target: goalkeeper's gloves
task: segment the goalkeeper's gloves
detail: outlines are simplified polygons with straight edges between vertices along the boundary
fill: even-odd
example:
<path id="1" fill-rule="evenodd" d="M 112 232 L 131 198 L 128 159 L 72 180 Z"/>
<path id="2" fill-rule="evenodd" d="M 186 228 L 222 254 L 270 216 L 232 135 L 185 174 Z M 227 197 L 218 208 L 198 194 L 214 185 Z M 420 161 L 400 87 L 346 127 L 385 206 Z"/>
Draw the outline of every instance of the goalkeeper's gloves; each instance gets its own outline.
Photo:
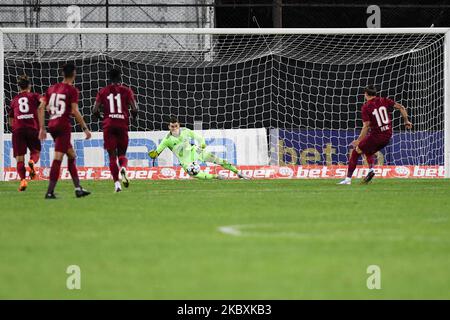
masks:
<path id="1" fill-rule="evenodd" d="M 159 154 L 158 153 L 156 150 L 152 150 L 148 152 L 149 157 L 153 159 L 157 158 Z"/>

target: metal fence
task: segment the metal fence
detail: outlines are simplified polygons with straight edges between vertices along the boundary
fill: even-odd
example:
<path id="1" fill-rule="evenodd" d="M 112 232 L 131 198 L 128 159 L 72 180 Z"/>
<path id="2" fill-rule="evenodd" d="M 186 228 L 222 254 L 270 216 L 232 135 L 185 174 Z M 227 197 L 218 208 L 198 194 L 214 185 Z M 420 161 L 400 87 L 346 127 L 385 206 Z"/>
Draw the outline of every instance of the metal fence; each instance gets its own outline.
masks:
<path id="1" fill-rule="evenodd" d="M 67 23 L 77 24 L 82 27 L 251 27 L 321 27 L 365 27 L 374 14 L 378 15 L 381 27 L 447 27 L 450 22 L 450 4 L 444 0 L 427 1 L 419 4 L 412 0 L 377 0 L 372 2 L 349 0 L 321 1 L 313 0 L 77 0 L 1 0 L 0 5 L 0 26 L 7 27 L 65 27 Z M 374 5 L 378 7 L 378 13 L 368 8 Z"/>
<path id="2" fill-rule="evenodd" d="M 91 28 L 96 27 L 214 27 L 214 0 L 154 0 L 150 1 L 140 0 L 80 0 L 76 1 L 68 0 L 1 0 L 0 5 L 0 24 L 4 27 L 61 27 L 70 26 Z"/>

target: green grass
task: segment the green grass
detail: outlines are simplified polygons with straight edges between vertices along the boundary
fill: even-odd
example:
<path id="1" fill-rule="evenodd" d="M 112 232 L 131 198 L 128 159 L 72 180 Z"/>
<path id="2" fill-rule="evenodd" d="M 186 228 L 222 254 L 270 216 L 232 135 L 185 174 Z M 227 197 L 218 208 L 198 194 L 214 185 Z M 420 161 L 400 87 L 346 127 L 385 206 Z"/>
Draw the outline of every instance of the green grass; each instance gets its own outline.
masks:
<path id="1" fill-rule="evenodd" d="M 0 183 L 0 298 L 88 299 L 92 298 L 175 299 L 279 299 L 354 298 L 358 299 L 415 298 L 450 298 L 450 189 L 449 180 L 376 180 L 370 185 L 337 186 L 335 180 L 293 180 L 259 181 L 133 181 L 129 190 L 114 195 L 111 181 L 83 183 L 93 193 L 89 198 L 75 199 L 70 181 L 61 182 L 56 189 L 60 199 L 53 201 L 43 201 L 47 182 L 31 182 L 25 194 L 16 192 L 17 183 Z M 66 285 L 66 267 L 77 264 L 81 269 L 81 290 L 67 290 Z M 368 265 L 378 265 L 381 269 L 381 290 L 369 290 L 366 286 Z M 242 233 L 236 236 L 218 232 L 220 226 L 234 226 Z"/>

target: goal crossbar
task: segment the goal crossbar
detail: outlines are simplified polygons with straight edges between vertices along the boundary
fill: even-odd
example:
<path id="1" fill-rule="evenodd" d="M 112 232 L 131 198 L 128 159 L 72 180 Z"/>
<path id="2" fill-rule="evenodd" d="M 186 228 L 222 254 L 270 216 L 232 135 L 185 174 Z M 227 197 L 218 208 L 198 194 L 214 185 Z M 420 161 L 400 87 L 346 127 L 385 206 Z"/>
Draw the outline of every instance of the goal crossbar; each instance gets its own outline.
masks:
<path id="1" fill-rule="evenodd" d="M 439 34 L 444 36 L 443 56 L 444 58 L 443 69 L 444 97 L 443 95 L 444 117 L 444 147 L 444 161 L 445 177 L 450 179 L 450 28 L 331 28 L 327 29 L 321 28 L 231 28 L 227 29 L 223 28 L 0 28 L 0 129 L 0 181 L 3 180 L 4 160 L 5 108 L 5 87 L 4 83 L 5 77 L 5 53 L 4 42 L 5 36 L 16 34 L 103 34 L 144 35 L 142 34 L 165 35 L 241 35 L 351 35 L 388 35 L 393 34 L 416 35 Z"/>
<path id="2" fill-rule="evenodd" d="M 0 28 L 0 32 L 7 34 L 101 34 L 199 34 L 224 35 L 228 34 L 245 35 L 278 35 L 313 34 L 372 34 L 444 34 L 450 31 L 450 28 Z"/>

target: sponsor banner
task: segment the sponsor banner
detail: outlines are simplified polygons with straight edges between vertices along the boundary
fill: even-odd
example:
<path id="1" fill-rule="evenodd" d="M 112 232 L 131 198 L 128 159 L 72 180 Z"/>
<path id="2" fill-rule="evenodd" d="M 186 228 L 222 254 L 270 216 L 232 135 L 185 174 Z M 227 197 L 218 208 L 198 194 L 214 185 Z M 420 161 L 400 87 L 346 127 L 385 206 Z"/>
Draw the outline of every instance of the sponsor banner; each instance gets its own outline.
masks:
<path id="1" fill-rule="evenodd" d="M 241 165 L 268 165 L 268 146 L 266 129 L 262 128 L 256 129 L 238 129 L 210 130 L 196 131 L 205 137 L 207 146 L 207 150 L 219 157 L 226 160 L 231 163 Z M 168 132 L 162 131 L 150 132 L 129 132 L 129 147 L 127 152 L 127 156 L 129 160 L 129 166 L 137 167 L 160 166 L 178 166 L 179 162 L 170 150 L 166 150 L 153 162 L 147 155 L 148 151 L 155 149 L 162 139 L 166 136 Z M 103 136 L 102 132 L 94 132 L 90 140 L 84 140 L 84 133 L 72 133 L 72 143 L 77 154 L 77 165 L 84 167 L 105 167 L 109 166 L 109 158 L 106 152 L 103 148 Z M 41 158 L 38 165 L 44 167 L 50 167 L 54 151 L 54 144 L 50 136 L 42 145 Z M 12 149 L 11 134 L 5 134 L 5 154 L 4 161 L 5 167 L 15 167 L 16 165 Z M 25 160 L 28 161 L 28 154 Z M 67 164 L 64 160 L 63 165 Z"/>
<path id="2" fill-rule="evenodd" d="M 347 166 L 238 166 L 239 170 L 252 179 L 313 179 L 336 178 L 344 178 L 347 171 Z M 444 166 L 378 166 L 374 168 L 377 178 L 444 178 Z M 128 169 L 128 175 L 130 179 L 145 180 L 156 180 L 191 179 L 184 171 L 181 167 L 134 167 Z M 79 167 L 79 175 L 81 180 L 106 180 L 111 179 L 109 168 L 105 167 Z M 209 173 L 215 173 L 220 174 L 230 179 L 239 179 L 235 174 L 218 166 L 211 166 L 207 167 L 203 166 L 202 170 Z M 18 177 L 15 168 L 6 168 L 5 177 L 5 181 L 17 180 Z M 49 178 L 50 168 L 47 167 L 43 168 L 38 168 L 38 179 L 45 180 Z M 364 177 L 368 172 L 368 167 L 358 167 L 355 171 L 353 176 L 356 178 Z M 61 180 L 70 179 L 70 174 L 65 166 L 61 171 Z"/>
<path id="3" fill-rule="evenodd" d="M 270 135 L 271 158 L 270 163 L 280 165 L 288 164 L 291 165 L 345 165 L 348 160 L 348 156 L 351 149 L 350 143 L 358 137 L 360 130 L 293 130 L 271 129 Z M 401 166 L 414 164 L 439 165 L 443 165 L 444 161 L 444 138 L 443 131 L 410 131 L 394 133 L 389 145 L 382 150 L 377 155 L 377 165 L 397 165 Z"/>

